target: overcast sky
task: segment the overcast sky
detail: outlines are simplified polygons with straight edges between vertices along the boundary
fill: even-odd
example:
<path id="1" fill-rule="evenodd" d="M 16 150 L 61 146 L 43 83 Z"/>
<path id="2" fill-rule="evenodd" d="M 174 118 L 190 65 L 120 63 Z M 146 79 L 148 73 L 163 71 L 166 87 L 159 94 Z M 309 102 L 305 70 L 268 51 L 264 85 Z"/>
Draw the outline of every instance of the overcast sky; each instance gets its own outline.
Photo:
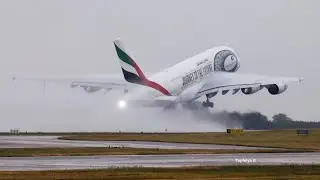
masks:
<path id="1" fill-rule="evenodd" d="M 253 110 L 260 111 L 269 116 L 279 112 L 284 112 L 294 119 L 318 121 L 319 83 L 320 57 L 319 53 L 320 45 L 320 13 L 318 9 L 320 1 L 314 0 L 270 0 L 266 1 L 246 0 L 239 1 L 233 0 L 218 1 L 210 0 L 189 1 L 183 0 L 136 0 L 132 1 L 122 0 L 0 0 L 0 73 L 2 81 L 0 93 L 2 111 L 1 124 L 6 124 L 5 128 L 17 126 L 22 123 L 21 116 L 27 118 L 22 121 L 27 124 L 25 128 L 45 127 L 49 120 L 35 115 L 36 109 L 32 113 L 28 110 L 24 109 L 25 114 L 21 115 L 21 109 L 32 106 L 44 108 L 44 104 L 37 106 L 33 104 L 39 96 L 31 85 L 19 85 L 19 91 L 11 89 L 12 83 L 9 79 L 12 74 L 24 74 L 40 76 L 51 74 L 84 76 L 90 74 L 119 73 L 120 68 L 112 42 L 115 38 L 120 37 L 126 46 L 133 54 L 143 71 L 154 72 L 161 70 L 213 46 L 227 45 L 235 49 L 241 60 L 241 67 L 237 73 L 253 73 L 267 75 L 292 76 L 305 77 L 302 85 L 291 84 L 286 92 L 278 96 L 270 96 L 266 90 L 250 96 L 241 95 L 231 96 L 221 96 L 215 99 L 216 106 L 220 109 L 248 111 Z M 85 101 L 94 102 L 93 96 L 83 93 L 75 98 L 75 93 L 67 87 L 51 87 L 51 95 L 57 103 L 58 97 L 62 98 L 61 102 L 77 100 L 79 104 L 89 104 Z M 61 113 L 55 119 L 63 118 L 62 111 L 68 111 L 61 109 L 55 113 L 51 112 L 51 116 Z M 85 123 L 91 116 L 76 121 Z M 62 91 L 68 91 L 68 97 L 61 96 Z M 75 122 L 70 119 L 65 119 L 61 122 Z M 107 97 L 103 95 L 103 101 L 108 101 Z M 74 114 L 71 110 L 67 113 Z M 79 99 L 85 99 L 81 103 Z M 54 96 L 61 92 L 59 96 Z"/>

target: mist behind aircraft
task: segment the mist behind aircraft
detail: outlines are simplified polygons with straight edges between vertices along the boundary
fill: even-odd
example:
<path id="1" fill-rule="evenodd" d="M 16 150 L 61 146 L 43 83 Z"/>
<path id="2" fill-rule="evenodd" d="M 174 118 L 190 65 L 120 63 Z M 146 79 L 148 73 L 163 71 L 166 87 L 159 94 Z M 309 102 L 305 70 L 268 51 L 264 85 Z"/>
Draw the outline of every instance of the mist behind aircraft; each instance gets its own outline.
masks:
<path id="1" fill-rule="evenodd" d="M 116 106 L 116 102 L 120 96 L 122 92 L 114 92 L 107 94 L 100 92 L 89 94 L 81 89 L 69 89 L 67 84 L 51 83 L 47 84 L 46 92 L 43 91 L 42 83 L 37 82 L 20 82 L 14 84 L 11 88 L 14 97 L 7 97 L 0 105 L 0 118 L 8 122 L 1 125 L 0 131 L 8 131 L 14 128 L 20 129 L 20 131 L 35 131 L 39 132 L 50 131 L 111 131 L 115 132 L 119 131 L 150 132 L 163 132 L 167 131 L 174 132 L 225 131 L 224 121 L 221 118 L 214 122 L 210 112 L 206 109 L 202 112 L 194 111 L 187 111 L 182 109 L 163 111 L 163 108 L 131 109 L 120 109 Z M 239 124 L 234 127 L 241 127 Z"/>
<path id="2" fill-rule="evenodd" d="M 114 120 L 121 116 L 109 109 L 111 95 L 89 94 L 80 89 L 71 89 L 67 86 L 52 85 L 48 90 L 48 96 L 43 99 L 41 84 L 19 84 L 17 88 L 12 88 L 11 75 L 15 74 L 22 75 L 45 76 L 50 73 L 65 76 L 84 76 L 88 74 L 119 73 L 120 67 L 111 41 L 120 36 L 133 51 L 135 57 L 145 72 L 156 72 L 195 54 L 213 46 L 228 45 L 237 51 L 242 62 L 241 73 L 253 73 L 271 75 L 296 75 L 306 78 L 302 88 L 293 87 L 288 89 L 287 93 L 278 97 L 271 97 L 266 91 L 250 96 L 219 96 L 214 101 L 218 109 L 237 110 L 241 111 L 254 110 L 259 111 L 269 116 L 282 111 L 294 119 L 312 121 L 319 121 L 318 104 L 319 89 L 320 49 L 319 1 L 315 0 L 297 1 L 299 0 L 267 1 L 244 0 L 240 1 L 214 1 L 210 0 L 196 1 L 155 1 L 139 0 L 131 1 L 67 0 L 30 0 L 24 1 L 2 0 L 0 4 L 0 78 L 1 82 L 0 95 L 0 111 L 1 131 L 6 131 L 13 127 L 23 130 L 49 131 L 80 130 L 118 130 L 119 128 L 141 130 L 140 122 L 144 122 L 144 130 L 148 127 L 171 130 L 166 123 L 155 127 L 150 121 L 150 114 L 146 115 L 144 121 L 131 120 L 129 115 L 121 121 Z M 192 121 L 185 121 L 171 125 L 182 130 L 220 130 L 219 126 L 211 123 L 199 124 L 197 114 Z M 138 113 L 132 112 L 131 117 Z M 185 113 L 179 112 L 179 116 Z"/>

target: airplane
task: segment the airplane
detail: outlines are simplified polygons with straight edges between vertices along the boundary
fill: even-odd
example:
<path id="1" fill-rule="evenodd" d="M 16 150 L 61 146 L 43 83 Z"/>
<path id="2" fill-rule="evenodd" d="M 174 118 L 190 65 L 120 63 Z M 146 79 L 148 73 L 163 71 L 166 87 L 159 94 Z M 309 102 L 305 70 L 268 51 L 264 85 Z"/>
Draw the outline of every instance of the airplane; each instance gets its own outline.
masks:
<path id="1" fill-rule="evenodd" d="M 233 95 L 241 92 L 246 95 L 251 95 L 265 88 L 272 95 L 277 95 L 282 93 L 287 90 L 289 83 L 301 83 L 304 78 L 292 77 L 274 77 L 249 74 L 242 74 L 236 73 L 240 67 L 240 60 L 238 56 L 232 48 L 225 46 L 219 46 L 213 47 L 168 68 L 153 74 L 146 76 L 138 65 L 135 58 L 125 49 L 123 44 L 119 38 L 113 41 L 118 60 L 119 60 L 122 73 L 122 81 L 118 82 L 111 82 L 73 81 L 71 87 L 85 87 L 93 91 L 101 89 L 125 89 L 125 94 L 118 100 L 118 107 L 123 109 L 129 106 L 156 107 L 172 107 L 178 105 L 189 105 L 195 103 L 199 103 L 198 99 L 205 96 L 206 100 L 200 103 L 202 107 L 209 108 L 213 108 L 214 104 L 210 99 L 217 96 L 220 91 L 222 95 L 226 95 L 230 91 Z M 133 85 L 130 90 L 128 85 Z"/>

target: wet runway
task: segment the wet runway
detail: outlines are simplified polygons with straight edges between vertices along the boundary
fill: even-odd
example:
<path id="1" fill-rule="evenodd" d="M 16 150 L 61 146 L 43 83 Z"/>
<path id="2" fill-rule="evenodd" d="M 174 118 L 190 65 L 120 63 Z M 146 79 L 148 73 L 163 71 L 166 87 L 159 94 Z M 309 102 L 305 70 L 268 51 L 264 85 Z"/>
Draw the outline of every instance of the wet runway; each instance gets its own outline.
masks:
<path id="1" fill-rule="evenodd" d="M 0 170 L 48 170 L 71 169 L 105 168 L 112 167 L 132 167 L 136 166 L 151 167 L 173 167 L 186 166 L 209 165 L 264 165 L 293 164 L 320 164 L 320 153 L 261 153 L 257 154 L 252 153 L 248 154 L 228 154 L 206 155 L 124 155 L 100 156 L 58 157 L 0 157 Z"/>
<path id="2" fill-rule="evenodd" d="M 239 146 L 225 145 L 200 144 L 176 143 L 154 142 L 132 141 L 79 141 L 59 140 L 57 136 L 0 136 L 0 148 L 26 148 L 49 147 L 99 147 L 118 146 L 136 148 L 149 148 L 172 149 L 266 149 L 268 148 L 256 147 Z"/>
<path id="3" fill-rule="evenodd" d="M 135 166 L 154 167 L 175 167 L 184 166 L 207 165 L 234 165 L 238 164 L 242 165 L 247 164 L 274 165 L 286 163 L 293 164 L 310 164 L 315 163 L 320 164 L 320 152 L 318 153 L 259 153 L 237 154 L 196 155 L 121 155 L 99 156 L 74 156 L 52 157 L 0 157 L 0 170 L 44 170 L 100 168 L 117 167 L 131 167 Z M 153 142 L 131 141 L 77 141 L 59 140 L 57 136 L 0 136 L 0 148 L 20 148 L 43 147 L 99 147 L 118 146 L 138 148 L 151 148 L 174 149 L 259 149 L 256 147 L 235 146 L 227 145 L 192 144 L 182 143 L 167 143 Z"/>

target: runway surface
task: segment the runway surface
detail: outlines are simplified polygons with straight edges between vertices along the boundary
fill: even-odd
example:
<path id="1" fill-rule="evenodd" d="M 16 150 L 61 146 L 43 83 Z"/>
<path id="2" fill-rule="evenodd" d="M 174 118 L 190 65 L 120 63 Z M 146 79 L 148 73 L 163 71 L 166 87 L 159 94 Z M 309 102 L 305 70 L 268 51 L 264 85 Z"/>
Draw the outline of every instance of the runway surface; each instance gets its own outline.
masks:
<path id="1" fill-rule="evenodd" d="M 52 157 L 0 157 L 0 170 L 44 170 L 100 168 L 117 167 L 131 167 L 135 166 L 154 167 L 174 167 L 185 166 L 208 165 L 234 165 L 238 164 L 243 165 L 247 164 L 274 165 L 286 163 L 295 164 L 320 164 L 320 152 L 318 153 L 257 153 L 237 154 L 195 155 L 122 155 L 98 156 L 74 156 Z M 234 146 L 224 145 L 195 144 L 179 143 L 144 142 L 140 141 L 77 141 L 59 140 L 57 136 L 0 136 L 0 148 L 20 148 L 43 147 L 99 147 L 118 146 L 138 148 L 151 148 L 174 149 L 264 149 L 259 147 Z"/>
<path id="2" fill-rule="evenodd" d="M 4 157 L 0 158 L 0 170 L 49 170 L 72 169 L 104 168 L 113 167 L 131 167 L 135 166 L 152 167 L 173 167 L 186 166 L 209 165 L 253 165 L 267 165 L 290 164 L 320 164 L 320 153 L 261 153 L 257 154 L 251 153 L 253 154 L 228 154 L 206 155 L 124 155 L 100 156 L 56 157 Z"/>
<path id="3" fill-rule="evenodd" d="M 270 149 L 272 148 L 252 147 L 243 146 L 221 145 L 199 144 L 177 143 L 154 142 L 132 141 L 79 141 L 59 140 L 57 136 L 0 136 L 0 148 L 26 148 L 49 147 L 99 147 L 118 146 L 136 148 L 149 148 L 172 149 Z"/>

